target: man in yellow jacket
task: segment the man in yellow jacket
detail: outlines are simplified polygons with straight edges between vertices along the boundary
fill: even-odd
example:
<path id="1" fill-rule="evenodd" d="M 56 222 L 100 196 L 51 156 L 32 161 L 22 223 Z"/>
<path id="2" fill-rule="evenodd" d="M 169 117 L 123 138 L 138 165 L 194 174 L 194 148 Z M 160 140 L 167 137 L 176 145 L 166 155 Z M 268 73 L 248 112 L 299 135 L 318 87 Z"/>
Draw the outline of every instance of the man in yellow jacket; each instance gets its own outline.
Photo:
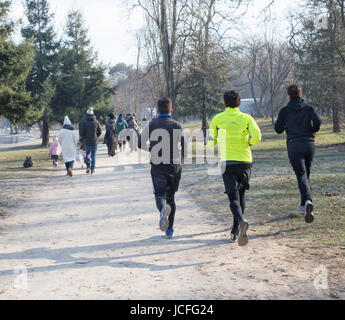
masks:
<path id="1" fill-rule="evenodd" d="M 249 227 L 248 223 L 243 217 L 245 209 L 245 193 L 249 188 L 249 184 L 253 160 L 252 157 L 251 147 L 261 141 L 261 133 L 259 128 L 255 121 L 250 115 L 240 112 L 239 108 L 241 103 L 241 99 L 238 92 L 231 90 L 224 94 L 225 111 L 216 115 L 211 122 L 209 130 L 209 135 L 211 139 L 209 145 L 218 145 L 222 164 L 224 185 L 230 201 L 230 207 L 234 217 L 234 222 L 230 238 L 232 242 L 236 241 L 238 235 L 238 243 L 241 247 L 247 245 L 248 241 L 247 231 Z"/>

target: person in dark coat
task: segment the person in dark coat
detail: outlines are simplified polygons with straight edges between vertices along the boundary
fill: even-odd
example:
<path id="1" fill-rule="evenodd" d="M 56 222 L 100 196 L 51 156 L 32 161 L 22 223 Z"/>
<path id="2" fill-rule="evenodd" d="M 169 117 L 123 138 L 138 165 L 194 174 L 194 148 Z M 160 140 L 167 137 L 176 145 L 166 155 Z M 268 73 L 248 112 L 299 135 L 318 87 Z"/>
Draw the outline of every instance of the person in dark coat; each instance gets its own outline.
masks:
<path id="1" fill-rule="evenodd" d="M 306 103 L 302 96 L 302 90 L 300 86 L 296 85 L 292 85 L 288 87 L 288 93 L 290 100 L 287 106 L 281 109 L 275 126 L 275 130 L 279 135 L 285 131 L 287 135 L 287 142 L 288 156 L 291 164 L 296 175 L 301 196 L 301 202 L 299 208 L 299 212 L 305 216 L 305 221 L 309 223 L 313 222 L 314 218 L 313 212 L 314 206 L 312 202 L 312 196 L 310 180 L 311 168 L 315 152 L 315 135 L 320 130 L 321 120 L 314 107 Z"/>
<path id="2" fill-rule="evenodd" d="M 167 239 L 172 239 L 174 232 L 174 225 L 176 209 L 175 195 L 179 188 L 182 171 L 182 165 L 184 158 L 186 147 L 186 140 L 184 134 L 182 125 L 176 121 L 172 119 L 173 110 L 171 101 L 167 96 L 158 101 L 158 110 L 159 114 L 158 118 L 150 122 L 140 135 L 138 143 L 138 148 L 150 152 L 151 166 L 151 174 L 157 209 L 160 213 L 160 219 L 159 224 L 160 228 L 166 235 Z M 181 145 L 181 152 L 178 150 Z M 163 145 L 168 146 L 166 149 Z"/>
<path id="3" fill-rule="evenodd" d="M 97 143 L 98 138 L 102 135 L 102 130 L 99 122 L 97 120 L 92 107 L 87 112 L 86 119 L 80 124 L 79 131 L 80 143 L 85 146 L 86 156 L 86 161 L 87 169 L 86 173 L 89 174 L 91 168 L 91 174 L 94 174 L 95 172 L 96 163 Z M 91 160 L 90 158 L 91 155 Z"/>
<path id="4" fill-rule="evenodd" d="M 116 120 L 114 115 L 113 114 L 109 114 L 108 116 L 109 118 L 106 123 L 106 132 L 104 142 L 107 145 L 108 149 L 108 153 L 109 157 L 114 157 L 115 155 L 115 151 L 117 147 L 117 133 Z"/>

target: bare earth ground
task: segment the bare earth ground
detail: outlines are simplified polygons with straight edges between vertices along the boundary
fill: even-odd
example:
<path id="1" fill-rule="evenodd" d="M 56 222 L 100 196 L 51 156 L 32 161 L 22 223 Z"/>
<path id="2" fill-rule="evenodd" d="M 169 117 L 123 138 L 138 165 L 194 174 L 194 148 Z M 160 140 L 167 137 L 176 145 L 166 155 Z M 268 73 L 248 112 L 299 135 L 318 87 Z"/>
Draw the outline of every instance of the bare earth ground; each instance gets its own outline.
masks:
<path id="1" fill-rule="evenodd" d="M 0 188 L 15 189 L 21 201 L 8 210 L 10 215 L 0 221 L 0 299 L 216 299 L 332 299 L 332 293 L 327 290 L 317 290 L 314 286 L 316 262 L 297 258 L 297 252 L 282 242 L 266 238 L 264 226 L 254 225 L 249 229 L 250 241 L 248 247 L 242 248 L 227 241 L 232 219 L 229 212 L 229 223 L 225 224 L 216 220 L 212 212 L 202 211 L 191 199 L 182 182 L 181 190 L 177 195 L 177 209 L 174 240 L 166 240 L 158 228 L 159 215 L 155 207 L 148 165 L 138 163 L 138 154 L 121 154 L 115 159 L 109 159 L 103 146 L 99 147 L 96 176 L 87 176 L 77 163 L 73 179 L 66 177 L 61 164 L 59 170 L 51 176 L 1 181 Z M 27 287 L 18 285 L 19 274 L 14 270 L 24 267 L 27 271 Z"/>

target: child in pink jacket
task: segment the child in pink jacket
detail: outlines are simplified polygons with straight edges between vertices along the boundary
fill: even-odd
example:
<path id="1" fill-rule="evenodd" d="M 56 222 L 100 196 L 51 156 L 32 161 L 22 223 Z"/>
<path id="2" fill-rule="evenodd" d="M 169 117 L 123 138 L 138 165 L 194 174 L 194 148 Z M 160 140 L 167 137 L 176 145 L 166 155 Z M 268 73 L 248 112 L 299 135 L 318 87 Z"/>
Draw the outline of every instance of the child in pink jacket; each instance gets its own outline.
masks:
<path id="1" fill-rule="evenodd" d="M 56 167 L 57 167 L 59 158 L 59 156 L 61 153 L 61 147 L 59 143 L 57 138 L 54 138 L 54 140 L 50 146 L 49 149 L 49 155 L 53 161 L 53 166 Z"/>

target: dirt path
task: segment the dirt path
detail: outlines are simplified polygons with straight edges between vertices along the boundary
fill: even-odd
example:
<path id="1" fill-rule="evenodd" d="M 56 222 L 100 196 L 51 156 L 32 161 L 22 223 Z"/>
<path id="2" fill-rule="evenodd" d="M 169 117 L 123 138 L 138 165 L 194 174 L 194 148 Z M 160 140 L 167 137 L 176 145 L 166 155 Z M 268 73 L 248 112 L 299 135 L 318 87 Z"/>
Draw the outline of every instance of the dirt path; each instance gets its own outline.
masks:
<path id="1" fill-rule="evenodd" d="M 314 266 L 308 261 L 302 266 L 286 261 L 286 257 L 291 255 L 291 249 L 263 238 L 261 227 L 251 227 L 249 245 L 244 248 L 228 243 L 229 228 L 215 221 L 210 213 L 200 211 L 183 189 L 177 195 L 178 210 L 176 220 L 174 241 L 166 240 L 158 228 L 158 215 L 154 203 L 148 165 L 138 163 L 136 155 L 121 154 L 117 159 L 109 159 L 102 145 L 98 153 L 98 167 L 96 176 L 86 176 L 83 169 L 77 169 L 72 179 L 65 176 L 62 168 L 54 177 L 32 180 L 18 181 L 17 188 L 30 191 L 27 195 L 28 199 L 11 209 L 11 214 L 8 218 L 0 220 L 0 299 L 309 299 L 328 298 L 328 292 L 314 289 Z M 24 266 L 27 273 L 27 288 L 25 288 L 25 270 L 16 271 Z M 4 183 L 0 183 L 1 188 L 7 187 Z"/>

